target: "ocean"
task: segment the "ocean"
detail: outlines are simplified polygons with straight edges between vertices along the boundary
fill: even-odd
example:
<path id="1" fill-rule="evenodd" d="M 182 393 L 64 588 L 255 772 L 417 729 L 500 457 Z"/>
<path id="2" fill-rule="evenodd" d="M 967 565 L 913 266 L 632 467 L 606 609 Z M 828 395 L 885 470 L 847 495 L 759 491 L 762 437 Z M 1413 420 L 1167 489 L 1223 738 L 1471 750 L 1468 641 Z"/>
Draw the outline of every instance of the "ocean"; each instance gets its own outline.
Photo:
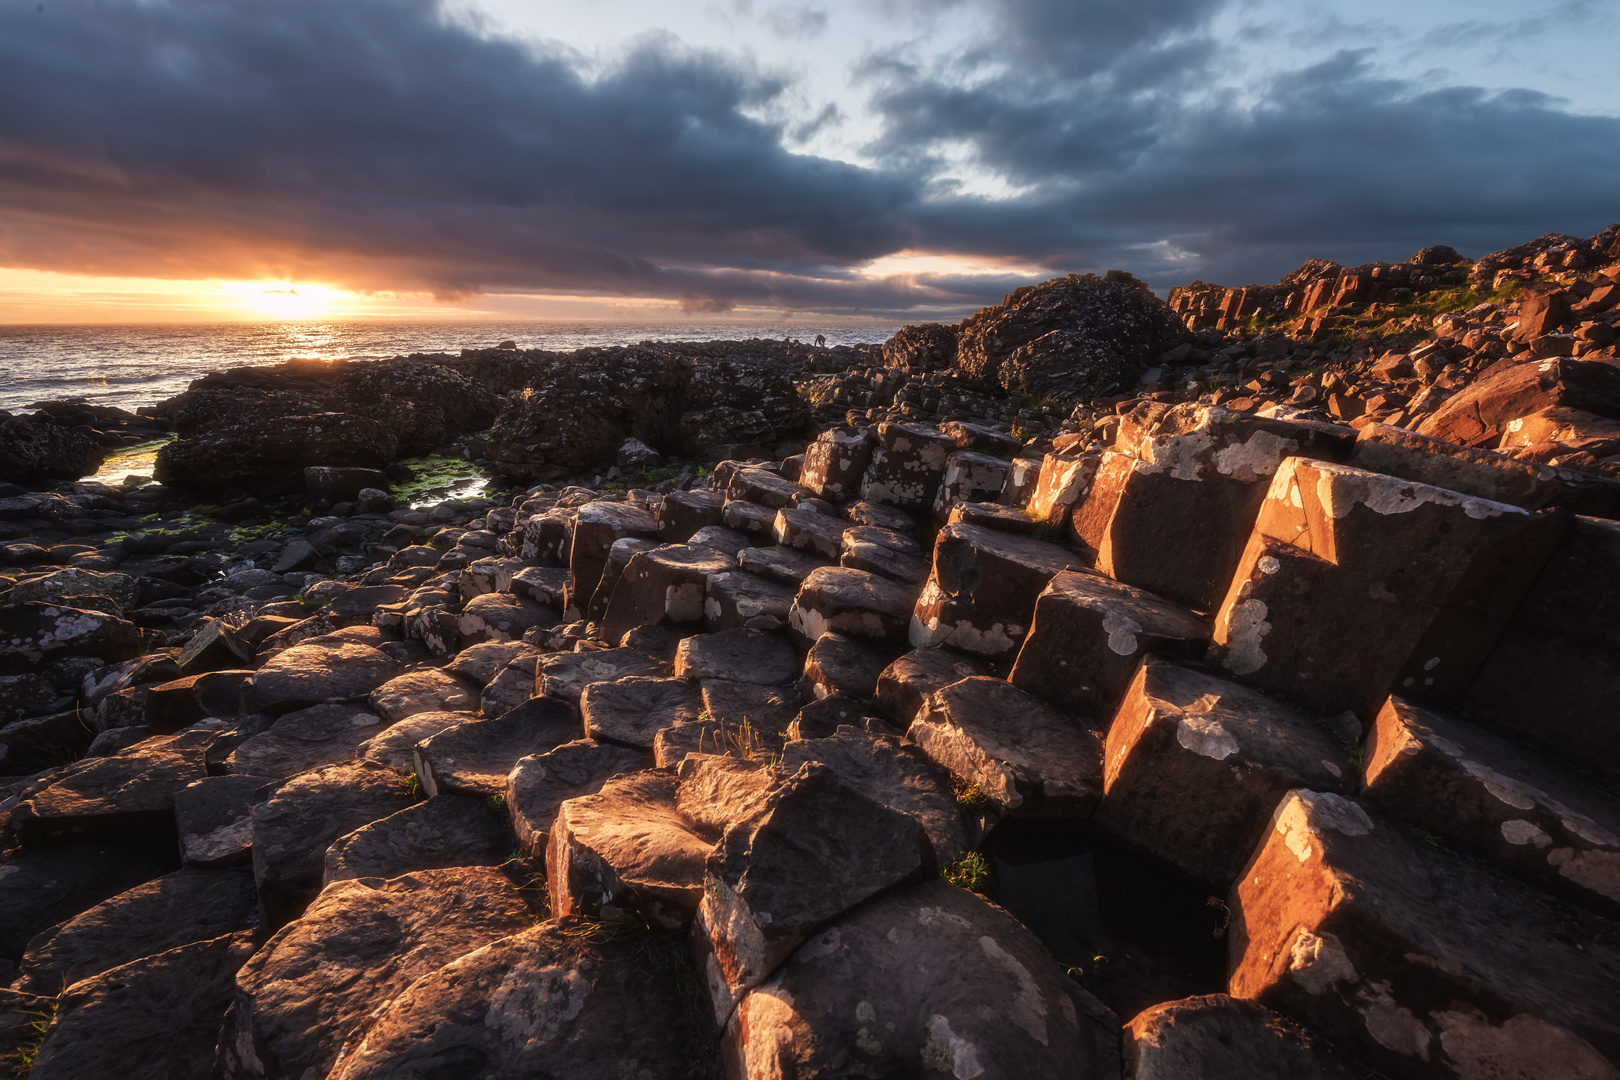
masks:
<path id="1" fill-rule="evenodd" d="M 818 325 L 796 321 L 779 323 L 693 322 L 658 323 L 436 323 L 406 324 L 377 321 L 199 325 L 96 326 L 0 326 L 0 409 L 16 412 L 37 401 L 81 396 L 96 404 L 114 405 L 131 410 L 172 397 L 205 372 L 232 366 L 274 364 L 295 357 L 374 359 L 416 352 L 458 352 L 463 348 L 491 347 L 508 339 L 523 347 L 564 351 L 591 346 L 627 345 L 646 340 L 685 341 L 791 337 L 805 342 L 822 333 L 831 345 L 882 342 L 901 324 Z"/>

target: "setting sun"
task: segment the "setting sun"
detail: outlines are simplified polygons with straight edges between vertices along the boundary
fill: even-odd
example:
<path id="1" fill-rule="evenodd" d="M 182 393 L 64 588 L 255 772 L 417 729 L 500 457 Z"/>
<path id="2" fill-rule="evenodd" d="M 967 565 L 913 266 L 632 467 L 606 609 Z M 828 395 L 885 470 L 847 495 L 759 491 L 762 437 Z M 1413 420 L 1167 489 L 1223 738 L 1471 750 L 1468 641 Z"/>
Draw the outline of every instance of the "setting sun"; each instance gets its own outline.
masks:
<path id="1" fill-rule="evenodd" d="M 224 283 L 225 290 L 259 314 L 271 319 L 293 321 L 320 317 L 327 314 L 336 300 L 344 294 L 322 286 L 309 284 L 249 282 L 249 283 Z"/>

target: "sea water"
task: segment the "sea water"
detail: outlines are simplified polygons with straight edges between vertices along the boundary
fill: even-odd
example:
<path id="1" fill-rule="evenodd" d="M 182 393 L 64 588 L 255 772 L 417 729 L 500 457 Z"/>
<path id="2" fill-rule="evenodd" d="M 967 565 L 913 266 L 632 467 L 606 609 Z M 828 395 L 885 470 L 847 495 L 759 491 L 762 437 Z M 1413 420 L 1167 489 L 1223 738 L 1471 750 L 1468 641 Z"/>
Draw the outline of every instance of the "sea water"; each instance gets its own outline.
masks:
<path id="1" fill-rule="evenodd" d="M 563 351 L 592 346 L 630 345 L 643 341 L 696 341 L 759 338 L 810 342 L 820 333 L 830 345 L 882 342 L 899 328 L 899 324 L 874 323 L 823 325 L 797 319 L 775 323 L 712 322 L 632 323 L 437 323 L 407 324 L 379 321 L 198 325 L 98 326 L 0 326 L 0 409 L 17 412 L 41 400 L 82 397 L 93 403 L 131 409 L 159 402 L 183 391 L 190 381 L 212 370 L 236 366 L 275 364 L 294 357 L 375 359 L 417 352 L 446 352 L 456 356 L 462 348 L 488 348 L 510 339 L 520 347 Z"/>

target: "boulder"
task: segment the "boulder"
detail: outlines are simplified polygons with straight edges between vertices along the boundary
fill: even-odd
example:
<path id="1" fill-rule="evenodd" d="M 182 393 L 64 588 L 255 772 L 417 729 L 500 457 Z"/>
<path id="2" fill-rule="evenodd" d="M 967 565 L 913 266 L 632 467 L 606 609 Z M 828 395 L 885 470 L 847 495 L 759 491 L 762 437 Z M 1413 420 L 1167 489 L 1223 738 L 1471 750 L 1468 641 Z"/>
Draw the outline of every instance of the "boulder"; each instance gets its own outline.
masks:
<path id="1" fill-rule="evenodd" d="M 674 669 L 676 677 L 703 680 L 715 679 L 763 685 L 776 685 L 790 681 L 799 670 L 798 656 L 789 641 L 779 634 L 740 627 L 711 634 L 694 635 L 681 641 L 677 650 Z"/>
<path id="2" fill-rule="evenodd" d="M 1007 816 L 1088 818 L 1101 795 L 1102 743 L 1095 732 L 1000 679 L 973 677 L 950 684 L 935 693 L 908 729 L 908 737 L 926 756 L 974 790 L 999 813 Z"/>
<path id="3" fill-rule="evenodd" d="M 286 713 L 318 704 L 351 701 L 364 698 L 373 690 L 400 674 L 400 665 L 389 656 L 367 645 L 344 643 L 331 646 L 307 642 L 277 653 L 258 670 L 244 693 L 247 709 L 257 712 Z"/>
<path id="4" fill-rule="evenodd" d="M 916 589 L 869 572 L 841 567 L 821 567 L 806 576 L 796 596 L 789 615 L 790 633 L 796 645 L 808 649 L 823 634 L 830 631 L 889 645 L 899 645 L 905 643 L 913 606 L 917 599 Z"/>
<path id="5" fill-rule="evenodd" d="M 893 506 L 859 500 L 845 508 L 845 517 L 855 525 L 882 528 L 897 532 L 910 532 L 916 529 L 916 521 L 911 515 Z"/>
<path id="6" fill-rule="evenodd" d="M 774 532 L 777 512 L 775 508 L 741 499 L 731 498 L 725 502 L 722 514 L 723 526 L 746 537 L 762 546 L 774 543 Z"/>
<path id="7" fill-rule="evenodd" d="M 556 654 L 545 657 L 539 663 L 534 688 L 536 693 L 571 701 L 579 701 L 586 686 L 595 683 L 612 681 L 633 676 L 654 678 L 670 676 L 672 666 L 666 661 L 631 648 L 618 648 L 574 653 Z"/>
<path id="8" fill-rule="evenodd" d="M 793 506 L 798 498 L 816 494 L 771 470 L 745 467 L 736 470 L 729 480 L 725 490 L 727 501 L 741 501 L 775 510 Z"/>
<path id="9" fill-rule="evenodd" d="M 147 956 L 244 930 L 256 918 L 253 876 L 240 870 L 184 869 L 127 890 L 35 936 L 23 956 L 15 988 L 50 996 L 80 981 Z"/>
<path id="10" fill-rule="evenodd" d="M 678 945 L 587 933 L 581 923 L 564 921 L 533 927 L 479 948 L 434 973 L 424 975 L 392 1001 L 358 1040 L 349 1044 L 330 1074 L 332 1080 L 427 1080 L 448 1067 L 489 1080 L 519 1080 L 531 1077 L 634 1077 L 638 1080 L 692 1080 L 712 1074 L 714 1037 L 705 1020 L 694 1016 L 683 994 L 683 979 L 692 977 Z"/>
<path id="11" fill-rule="evenodd" d="M 505 794 L 507 775 L 520 758 L 546 751 L 583 735 L 578 713 L 569 703 L 556 699 L 538 698 L 493 720 L 471 720 L 447 728 L 418 743 L 415 752 L 416 771 L 429 797 L 445 793 L 485 797 Z"/>
<path id="12" fill-rule="evenodd" d="M 253 865 L 263 926 L 271 933 L 299 917 L 321 889 L 326 849 L 334 840 L 415 803 L 397 772 L 373 762 L 361 762 L 315 769 L 288 780 L 252 809 Z"/>
<path id="13" fill-rule="evenodd" d="M 498 871 L 480 866 L 423 871 L 387 880 L 373 878 L 336 882 L 325 889 L 303 917 L 270 940 L 238 974 L 235 995 L 220 1035 L 217 1074 L 223 1080 L 327 1075 L 345 1045 L 363 1036 L 379 1011 L 417 979 L 482 946 L 532 926 L 532 915 L 511 883 Z"/>
<path id="14" fill-rule="evenodd" d="M 879 678 L 886 666 L 885 657 L 859 641 L 841 634 L 829 633 L 821 636 L 809 650 L 799 682 L 801 694 L 806 701 L 812 701 L 843 693 L 857 700 L 872 699 L 876 693 Z"/>
<path id="15" fill-rule="evenodd" d="M 22 578 L 0 593 L 0 604 L 18 604 L 28 602 L 38 602 L 121 615 L 123 610 L 137 607 L 138 581 L 126 573 L 103 573 L 77 567 L 67 567 Z"/>
<path id="16" fill-rule="evenodd" d="M 776 735 L 785 730 L 803 703 L 796 686 L 779 684 L 773 685 L 710 678 L 702 683 L 704 710 L 714 722 L 735 728 L 749 723 L 756 732 Z"/>
<path id="17" fill-rule="evenodd" d="M 1233 675 L 1329 716 L 1350 709 L 1367 722 L 1393 691 L 1418 702 L 1441 704 L 1460 698 L 1566 528 L 1563 514 L 1551 510 L 1536 513 L 1342 465 L 1296 458 L 1285 461 L 1277 473 L 1214 626 L 1219 662 Z"/>
<path id="18" fill-rule="evenodd" d="M 250 856 L 253 836 L 252 810 L 256 794 L 277 782 L 273 778 L 248 775 L 203 777 L 175 794 L 175 814 L 182 858 L 186 865 L 198 867 L 222 867 L 242 862 Z"/>
<path id="19" fill-rule="evenodd" d="M 1250 1080 L 1257 1077 L 1286 1077 L 1292 1080 L 1359 1080 L 1365 1072 L 1330 1045 L 1298 1025 L 1252 1001 L 1239 1000 L 1220 993 L 1167 1002 L 1145 1010 L 1125 1025 L 1123 1055 L 1126 1077 L 1172 1080 Z"/>
<path id="20" fill-rule="evenodd" d="M 362 707 L 349 705 L 320 705 L 283 715 L 268 730 L 244 740 L 227 757 L 225 763 L 229 772 L 258 777 L 288 778 L 319 767 L 355 760 L 362 756 L 359 747 L 380 733 L 384 726 L 375 713 Z"/>
<path id="21" fill-rule="evenodd" d="M 63 996 L 28 1076 L 66 1080 L 97 1076 L 116 1076 L 139 1080 L 169 1080 L 173 1077 L 206 1075 L 214 1058 L 221 1014 L 231 999 L 234 977 L 254 951 L 253 934 L 243 931 L 185 945 L 126 963 L 71 986 Z"/>
<path id="22" fill-rule="evenodd" d="M 1518 363 L 1508 358 L 1497 362 L 1423 420 L 1417 427 L 1419 433 L 1461 445 L 1490 448 L 1497 446 L 1511 421 L 1553 407 L 1578 409 L 1611 419 L 1620 419 L 1620 368 L 1597 361 L 1555 357 Z"/>
<path id="23" fill-rule="evenodd" d="M 1344 749 L 1310 715 L 1258 692 L 1202 672 L 1149 657 L 1143 660 L 1108 731 L 1104 755 L 1103 796 L 1094 819 L 1098 827 L 1220 890 L 1228 887 L 1266 832 L 1272 811 L 1285 792 L 1308 784 L 1320 790 L 1349 793 L 1355 785 Z"/>
<path id="24" fill-rule="evenodd" d="M 488 642 L 470 646 L 460 652 L 440 670 L 448 674 L 468 681 L 481 687 L 493 681 L 497 674 L 513 661 L 523 656 L 539 656 L 539 651 L 533 646 L 521 641 Z"/>
<path id="25" fill-rule="evenodd" d="M 711 854 L 703 876 L 703 896 L 694 928 L 717 1024 L 724 1025 L 742 994 L 768 977 L 810 934 L 875 895 L 934 875 L 937 871 L 932 844 L 916 819 L 878 803 L 843 782 L 831 768 L 811 762 L 780 782 L 752 815 L 728 828 Z"/>
<path id="26" fill-rule="evenodd" d="M 547 851 L 547 877 L 553 918 L 574 915 L 596 916 L 605 908 L 632 911 L 657 926 L 678 930 L 690 921 L 702 898 L 703 869 L 713 840 L 703 838 L 676 805 L 677 780 L 672 770 L 658 768 L 608 780 L 596 794 L 569 799 L 557 809 Z"/>
<path id="27" fill-rule="evenodd" d="M 561 620 L 558 610 L 518 595 L 505 593 L 485 593 L 468 601 L 454 618 L 457 647 L 453 649 L 446 646 L 444 652 L 458 651 L 466 646 L 486 642 L 501 642 L 519 639 L 530 629 L 555 627 Z M 431 648 L 433 639 L 426 639 Z"/>
<path id="28" fill-rule="evenodd" d="M 1055 575 L 1037 599 L 1033 620 L 1008 679 L 1023 690 L 1064 709 L 1101 718 L 1114 713 L 1142 658 L 1149 655 L 1169 659 L 1202 660 L 1212 635 L 1210 625 L 1187 610 L 1144 591 L 1095 573 L 1066 571 Z"/>
<path id="29" fill-rule="evenodd" d="M 677 723 L 697 720 L 703 709 L 701 688 L 686 678 L 625 677 L 614 681 L 589 684 L 580 699 L 586 737 L 649 751 L 657 731 Z"/>
<path id="30" fill-rule="evenodd" d="M 1230 994 L 1284 1012 L 1392 1077 L 1471 1076 L 1610 1076 L 1620 1060 L 1620 988 L 1611 975 L 1620 958 L 1615 924 L 1549 898 L 1445 849 L 1427 847 L 1381 813 L 1353 799 L 1300 789 L 1281 799 L 1264 838 L 1231 892 Z"/>
<path id="31" fill-rule="evenodd" d="M 1482 729 L 1392 696 L 1378 715 L 1367 738 L 1364 797 L 1403 820 L 1442 837 L 1453 846 L 1495 865 L 1501 870 L 1612 917 L 1620 912 L 1620 816 L 1611 797 L 1532 753 Z"/>
<path id="32" fill-rule="evenodd" d="M 336 881 L 363 878 L 393 878 L 406 874 L 452 867 L 497 866 L 509 860 L 515 849 L 514 835 L 505 814 L 493 807 L 490 800 L 456 795 L 437 795 L 360 828 L 338 839 L 326 850 L 323 888 Z"/>
<path id="33" fill-rule="evenodd" d="M 723 1045 L 728 1077 L 751 1080 L 790 1076 L 891 1077 L 938 1073 L 995 1080 L 1031 1077 L 1118 1077 L 1118 1020 L 1058 967 L 1034 936 L 1007 913 L 973 894 L 936 880 L 892 892 L 863 906 L 806 942 L 773 977 L 744 996 L 726 1029 Z"/>
<path id="34" fill-rule="evenodd" d="M 745 571 L 796 590 L 813 570 L 829 565 L 827 561 L 811 553 L 772 545 L 763 547 L 750 547 L 737 555 L 737 564 Z"/>
<path id="35" fill-rule="evenodd" d="M 1058 572 L 1086 569 L 1084 559 L 1055 544 L 967 524 L 950 524 L 940 530 L 934 547 L 933 570 L 918 599 L 909 626 L 909 641 L 915 649 L 946 645 L 995 660 L 1009 659 L 1016 654 L 1030 626 L 1039 595 Z"/>
<path id="36" fill-rule="evenodd" d="M 424 712 L 401 721 L 374 735 L 356 747 L 354 755 L 358 759 L 377 762 L 402 774 L 409 774 L 415 771 L 415 745 L 453 726 L 476 719 L 473 714 L 465 712 Z"/>
<path id="37" fill-rule="evenodd" d="M 860 501 L 894 506 L 904 511 L 931 511 L 944 473 L 946 460 L 956 448 L 953 438 L 930 426 L 884 422 L 878 425 L 879 446 L 874 449 L 860 488 Z"/>
<path id="38" fill-rule="evenodd" d="M 957 450 L 947 457 L 944 471 L 933 507 L 936 516 L 943 517 L 954 504 L 994 499 L 1000 496 L 1007 478 L 1009 463 L 1000 457 L 968 450 Z"/>
<path id="39" fill-rule="evenodd" d="M 862 477 L 868 467 L 876 439 L 867 432 L 854 433 L 833 429 L 822 433 L 807 447 L 799 483 L 818 497 L 841 502 L 858 494 Z"/>
<path id="40" fill-rule="evenodd" d="M 1520 460 L 1492 451 L 1459 445 L 1384 424 L 1372 423 L 1360 428 L 1353 453 L 1346 464 L 1480 498 L 1532 510 L 1552 505 L 1575 505 L 1597 481 L 1589 477 L 1584 483 L 1568 471 Z"/>
<path id="41" fill-rule="evenodd" d="M 31 940 L 42 931 L 71 918 L 120 893 L 159 876 L 167 868 L 156 853 L 143 847 L 84 841 L 56 846 L 30 849 L 8 858 L 0 878 L 0 957 L 14 962 L 21 958 Z"/>
<path id="42" fill-rule="evenodd" d="M 108 452 L 90 432 L 74 427 L 38 422 L 28 417 L 8 417 L 0 418 L 0 474 L 12 483 L 31 484 L 62 480 L 73 481 L 96 473 Z"/>
<path id="43" fill-rule="evenodd" d="M 513 830 L 523 853 L 530 858 L 544 859 L 550 833 L 560 806 L 569 799 L 596 794 L 608 779 L 622 774 L 638 772 L 653 765 L 651 754 L 628 747 L 576 739 L 544 753 L 520 759 L 509 774 L 505 796 Z"/>
<path id="44" fill-rule="evenodd" d="M 670 492 L 664 496 L 657 513 L 657 540 L 664 544 L 685 544 L 699 529 L 722 524 L 723 495 L 713 492 L 696 490 Z"/>
<path id="45" fill-rule="evenodd" d="M 382 470 L 358 467 L 318 466 L 307 466 L 303 470 L 305 493 L 311 507 L 328 507 L 341 502 L 355 502 L 362 490 L 369 488 L 386 490 L 391 486 L 389 478 Z"/>

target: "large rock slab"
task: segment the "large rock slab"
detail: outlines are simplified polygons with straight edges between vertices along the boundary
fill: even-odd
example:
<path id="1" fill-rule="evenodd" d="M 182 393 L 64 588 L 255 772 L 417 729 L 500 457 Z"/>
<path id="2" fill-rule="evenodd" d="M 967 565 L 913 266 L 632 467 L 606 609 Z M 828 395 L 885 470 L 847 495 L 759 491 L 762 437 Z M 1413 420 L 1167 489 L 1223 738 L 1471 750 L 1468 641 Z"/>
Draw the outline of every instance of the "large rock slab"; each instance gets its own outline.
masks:
<path id="1" fill-rule="evenodd" d="M 618 648 L 546 656 L 539 662 L 534 687 L 534 693 L 576 702 L 580 700 L 586 685 L 632 677 L 665 677 L 671 674 L 671 667 L 668 661 L 631 648 Z"/>
<path id="2" fill-rule="evenodd" d="M 657 513 L 657 539 L 664 544 L 683 544 L 700 529 L 721 524 L 724 496 L 714 492 L 696 490 L 670 492 L 664 496 Z"/>
<path id="3" fill-rule="evenodd" d="M 1298 1025 L 1252 1001 L 1237 1000 L 1221 993 L 1166 1002 L 1143 1011 L 1125 1025 L 1123 1055 L 1126 1076 L 1148 1080 L 1252 1080 L 1261 1076 L 1294 1080 L 1359 1080 L 1365 1072 L 1330 1045 Z"/>
<path id="4" fill-rule="evenodd" d="M 918 591 L 914 588 L 870 572 L 840 567 L 822 567 L 811 572 L 803 581 L 789 614 L 790 633 L 797 645 L 807 649 L 823 634 L 829 631 L 891 645 L 904 645 Z"/>
<path id="5" fill-rule="evenodd" d="M 222 867 L 242 862 L 250 855 L 252 846 L 252 808 L 258 792 L 277 783 L 275 778 L 248 775 L 207 776 L 180 790 L 175 797 L 175 814 L 182 858 L 186 865 L 200 867 Z"/>
<path id="6" fill-rule="evenodd" d="M 682 980 L 693 978 L 676 944 L 586 934 L 578 923 L 546 923 L 479 948 L 436 972 L 421 977 L 391 1003 L 358 1041 L 350 1045 L 331 1073 L 332 1080 L 429 1080 L 451 1070 L 483 1080 L 524 1080 L 531 1077 L 634 1077 L 638 1080 L 698 1080 L 712 1075 L 714 1037 L 705 1018 L 694 1015 L 683 995 Z"/>
<path id="7" fill-rule="evenodd" d="M 1369 722 L 1391 692 L 1434 705 L 1460 698 L 1565 530 L 1565 516 L 1553 510 L 1531 514 L 1520 509 L 1342 465 L 1296 458 L 1285 461 L 1276 473 L 1240 565 L 1215 620 L 1215 643 L 1221 650 L 1220 663 L 1235 676 L 1330 716 L 1350 709 Z"/>
<path id="8" fill-rule="evenodd" d="M 1320 790 L 1349 793 L 1355 784 L 1344 749 L 1311 716 L 1294 707 L 1224 679 L 1149 657 L 1142 662 L 1106 735 L 1102 801 L 1093 820 L 1100 828 L 1221 890 L 1230 885 L 1268 829 L 1272 811 L 1287 790 L 1310 785 Z"/>
<path id="9" fill-rule="evenodd" d="M 1390 1076 L 1614 1076 L 1620 1056 L 1620 986 L 1612 976 L 1620 957 L 1615 924 L 1550 898 L 1446 849 L 1426 847 L 1374 808 L 1330 793 L 1296 790 L 1279 802 L 1270 829 L 1231 893 L 1230 992 L 1292 1016 Z"/>
<path id="10" fill-rule="evenodd" d="M 954 438 L 928 426 L 885 422 L 878 425 L 879 446 L 874 449 L 861 485 L 861 501 L 895 506 L 904 510 L 927 511 L 932 508 L 945 468 L 946 460 L 956 448 Z"/>
<path id="11" fill-rule="evenodd" d="M 1008 659 L 1015 655 L 1029 629 L 1039 596 L 1056 573 L 1087 568 L 1084 559 L 1056 544 L 973 525 L 951 524 L 941 530 L 935 542 L 932 572 L 919 598 L 908 629 L 911 646 L 923 648 L 945 645 L 995 660 Z"/>
<path id="12" fill-rule="evenodd" d="M 849 432 L 835 429 L 823 432 L 806 448 L 799 483 L 817 496 L 841 503 L 858 494 L 863 475 L 869 464 L 876 440 L 870 432 Z"/>
<path id="13" fill-rule="evenodd" d="M 553 917 L 599 914 L 604 908 L 633 911 L 657 926 L 673 929 L 684 927 L 695 913 L 702 896 L 703 868 L 714 839 L 700 836 L 691 820 L 677 808 L 677 778 L 672 770 L 649 770 L 608 780 L 596 794 L 570 799 L 561 805 L 554 820 L 547 853 L 547 876 Z"/>
<path id="14" fill-rule="evenodd" d="M 455 868 L 425 871 L 387 880 L 377 878 L 337 882 L 325 889 L 305 916 L 272 938 L 238 974 L 235 997 L 219 1037 L 218 1075 L 224 1080 L 327 1075 L 346 1043 L 362 1036 L 383 1007 L 417 979 L 482 946 L 527 928 L 534 919 L 516 890 L 500 872 L 486 868 Z"/>
<path id="15" fill-rule="evenodd" d="M 73 985 L 63 997 L 28 1077 L 62 1080 L 115 1076 L 138 1080 L 159 1080 L 206 1075 L 215 1056 L 220 1015 L 231 999 L 234 976 L 253 953 L 252 933 L 239 932 L 185 945 L 125 964 Z"/>
<path id="16" fill-rule="evenodd" d="M 1527 362 L 1499 361 L 1424 419 L 1417 429 L 1419 433 L 1466 446 L 1495 447 L 1511 421 L 1553 406 L 1577 409 L 1620 420 L 1620 368 L 1597 361 L 1555 357 Z"/>
<path id="17" fill-rule="evenodd" d="M 349 705 L 319 705 L 283 715 L 266 731 L 248 738 L 234 748 L 226 759 L 226 767 L 233 773 L 263 777 L 288 778 L 313 769 L 362 757 L 360 747 L 383 731 L 384 725 L 375 713 L 361 706 Z"/>
<path id="18" fill-rule="evenodd" d="M 908 737 L 926 755 L 989 803 L 996 811 L 1007 816 L 1087 818 L 1101 796 L 1102 742 L 1094 731 L 1005 682 L 987 677 L 973 677 L 949 685 L 934 694 L 908 731 Z"/>
<path id="19" fill-rule="evenodd" d="M 356 747 L 355 756 L 360 759 L 380 763 L 402 774 L 412 774 L 416 769 L 415 752 L 416 745 L 453 726 L 478 719 L 473 714 L 464 712 L 429 712 L 418 714 L 391 726 Z"/>
<path id="20" fill-rule="evenodd" d="M 253 810 L 253 866 L 264 928 L 272 932 L 299 917 L 321 889 L 326 849 L 338 838 L 416 802 L 396 771 L 371 761 L 318 768 L 290 779 Z"/>
<path id="21" fill-rule="evenodd" d="M 704 629 L 711 633 L 741 627 L 766 631 L 780 630 L 786 627 L 796 588 L 741 570 L 712 575 L 706 585 Z"/>
<path id="22" fill-rule="evenodd" d="M 603 500 L 581 507 L 575 522 L 569 560 L 571 574 L 570 595 L 574 607 L 581 611 L 587 609 L 607 566 L 609 551 L 615 542 L 628 538 L 652 541 L 658 537 L 658 521 L 652 513 L 631 503 L 619 503 Z"/>
<path id="23" fill-rule="evenodd" d="M 810 648 L 799 683 L 802 696 L 809 702 L 839 694 L 844 694 L 859 700 L 869 699 L 875 696 L 879 679 L 887 664 L 885 656 L 859 641 L 841 634 L 829 633 L 821 636 Z"/>
<path id="24" fill-rule="evenodd" d="M 507 861 L 515 852 L 515 840 L 507 817 L 486 799 L 440 794 L 364 826 L 338 839 L 326 850 L 323 887 L 335 881 L 362 878 L 392 878 L 408 873 L 453 867 L 497 866 Z"/>
<path id="25" fill-rule="evenodd" d="M 1611 916 L 1620 915 L 1620 812 L 1612 797 L 1528 751 L 1477 727 L 1391 696 L 1367 736 L 1364 796 L 1403 820 L 1441 836 L 1452 845 L 1489 862 L 1508 873 Z"/>
<path id="26" fill-rule="evenodd" d="M 791 680 L 799 671 L 798 656 L 790 642 L 783 636 L 759 630 L 738 628 L 711 634 L 694 635 L 681 641 L 676 652 L 675 677 L 702 680 L 716 679 L 763 685 L 777 685 Z"/>
<path id="27" fill-rule="evenodd" d="M 703 897 L 694 928 L 717 1024 L 725 1024 L 742 994 L 765 979 L 817 929 L 875 895 L 934 875 L 938 869 L 932 846 L 918 820 L 866 797 L 823 764 L 807 763 L 782 781 L 750 816 L 728 828 L 709 858 L 703 878 Z"/>
<path id="28" fill-rule="evenodd" d="M 1097 1080 L 1119 1076 L 1118 1020 L 1063 973 L 1031 933 L 1000 909 L 964 890 L 936 881 L 903 889 L 873 901 L 806 942 L 774 976 L 745 996 L 729 1023 L 723 1041 L 728 1076 L 742 1080 L 803 1076 L 883 1078 L 939 1073 L 990 1080 L 1058 1076 Z"/>
<path id="29" fill-rule="evenodd" d="M 369 646 L 353 643 L 326 645 L 306 643 L 279 652 L 258 670 L 244 694 L 249 711 L 284 713 L 318 704 L 350 701 L 364 698 L 372 691 L 401 673 L 399 664 L 389 656 Z"/>
<path id="30" fill-rule="evenodd" d="M 1033 621 L 1008 678 L 1011 683 L 1057 706 L 1086 715 L 1105 717 L 1118 707 L 1142 657 L 1151 655 L 1167 659 L 1199 660 L 1205 655 L 1211 635 L 1210 625 L 1187 610 L 1144 591 L 1095 573 L 1063 572 L 1055 576 L 1037 599 Z"/>
<path id="31" fill-rule="evenodd" d="M 66 987 L 129 962 L 189 944 L 245 930 L 256 917 L 253 876 L 241 870 L 187 869 L 168 874 L 117 895 L 37 935 L 26 948 L 14 988 L 52 996 Z"/>
<path id="32" fill-rule="evenodd" d="M 372 709 L 388 723 L 392 724 L 419 713 L 469 710 L 477 705 L 479 698 L 478 689 L 447 671 L 430 668 L 425 668 L 406 673 L 383 684 L 371 692 L 369 699 Z"/>
<path id="33" fill-rule="evenodd" d="M 676 723 L 696 721 L 703 711 L 702 692 L 696 683 L 684 678 L 625 677 L 614 681 L 589 684 L 580 698 L 586 737 L 649 751 L 657 732 Z"/>
<path id="34" fill-rule="evenodd" d="M 550 834 L 559 808 L 567 800 L 597 793 L 608 780 L 621 774 L 638 772 L 653 765 L 652 756 L 646 752 L 628 747 L 585 739 L 569 742 L 545 753 L 522 758 L 509 773 L 505 796 L 512 829 L 522 852 L 530 858 L 544 859 Z"/>
<path id="35" fill-rule="evenodd" d="M 829 565 L 828 561 L 811 553 L 772 545 L 745 549 L 737 557 L 737 564 L 745 571 L 796 590 L 814 570 Z"/>
<path id="36" fill-rule="evenodd" d="M 505 793 L 507 775 L 520 758 L 543 752 L 582 736 L 579 716 L 571 704 L 558 699 L 538 698 L 496 719 L 469 721 L 449 727 L 417 744 L 415 751 L 416 771 L 428 795 L 453 794 L 487 797 Z"/>

